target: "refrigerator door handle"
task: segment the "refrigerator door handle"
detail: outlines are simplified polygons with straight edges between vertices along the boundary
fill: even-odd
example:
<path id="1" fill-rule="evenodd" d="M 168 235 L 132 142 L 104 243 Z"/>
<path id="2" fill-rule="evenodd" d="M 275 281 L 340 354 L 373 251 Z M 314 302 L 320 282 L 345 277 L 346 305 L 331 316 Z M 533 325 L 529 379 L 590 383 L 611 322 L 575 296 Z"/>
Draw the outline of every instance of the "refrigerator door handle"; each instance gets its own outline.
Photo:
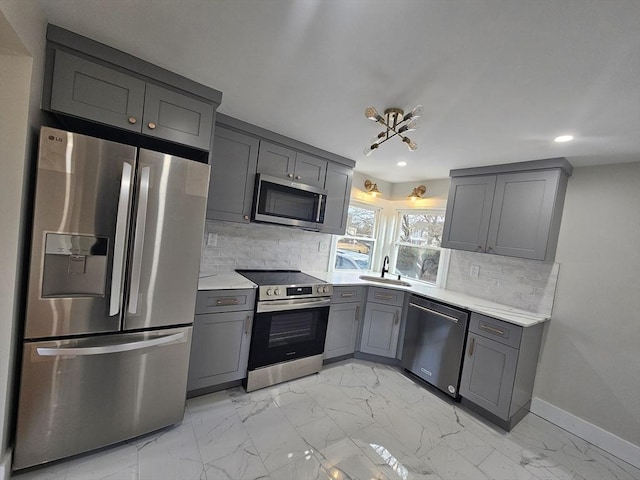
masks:
<path id="1" fill-rule="evenodd" d="M 131 188 L 132 165 L 123 161 L 123 166 L 117 212 L 116 228 L 114 244 L 114 256 L 112 272 L 111 293 L 110 297 L 109 316 L 113 316 L 119 313 L 120 307 L 120 301 L 122 290 L 123 272 L 127 223 L 127 216 L 128 212 Z"/>
<path id="2" fill-rule="evenodd" d="M 145 231 L 149 189 L 150 167 L 143 167 L 141 170 L 139 199 L 138 206 L 132 263 L 131 284 L 129 294 L 129 303 L 128 312 L 132 314 L 137 313 L 138 307 L 138 298 L 141 274 Z"/>
<path id="3" fill-rule="evenodd" d="M 184 337 L 184 332 L 180 332 L 174 334 L 158 337 L 151 339 L 126 343 L 120 344 L 88 347 L 66 348 L 54 348 L 40 347 L 36 349 L 39 356 L 81 356 L 107 354 L 124 352 L 143 349 L 150 347 L 158 346 L 174 342 L 180 340 Z"/>

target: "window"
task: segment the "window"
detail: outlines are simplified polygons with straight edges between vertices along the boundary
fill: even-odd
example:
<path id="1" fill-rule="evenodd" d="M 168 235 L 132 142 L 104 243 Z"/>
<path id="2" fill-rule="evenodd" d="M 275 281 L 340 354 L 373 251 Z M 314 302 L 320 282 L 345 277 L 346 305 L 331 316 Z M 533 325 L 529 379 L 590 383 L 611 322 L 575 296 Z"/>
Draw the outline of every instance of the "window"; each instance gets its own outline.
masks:
<path id="1" fill-rule="evenodd" d="M 337 238 L 334 270 L 370 270 L 371 268 L 376 239 L 378 210 L 367 206 L 349 205 L 346 232 L 345 236 Z"/>
<path id="2" fill-rule="evenodd" d="M 422 281 L 434 284 L 438 283 L 438 273 L 446 270 L 443 264 L 446 260 L 440 247 L 442 238 L 444 223 L 444 216 L 443 212 L 425 211 L 412 211 L 410 212 L 399 212 L 398 227 L 395 244 L 396 248 L 395 273 Z"/>

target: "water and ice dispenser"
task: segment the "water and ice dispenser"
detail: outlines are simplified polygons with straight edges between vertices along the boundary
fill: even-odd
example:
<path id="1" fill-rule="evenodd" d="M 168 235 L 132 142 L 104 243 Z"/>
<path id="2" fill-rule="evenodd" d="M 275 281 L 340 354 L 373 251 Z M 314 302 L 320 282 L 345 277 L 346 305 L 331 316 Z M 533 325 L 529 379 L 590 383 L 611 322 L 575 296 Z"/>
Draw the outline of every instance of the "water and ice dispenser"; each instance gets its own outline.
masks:
<path id="1" fill-rule="evenodd" d="M 108 238 L 88 235 L 81 235 L 46 233 L 42 290 L 42 298 L 55 297 L 62 297 L 103 296 L 105 292 L 107 265 Z"/>

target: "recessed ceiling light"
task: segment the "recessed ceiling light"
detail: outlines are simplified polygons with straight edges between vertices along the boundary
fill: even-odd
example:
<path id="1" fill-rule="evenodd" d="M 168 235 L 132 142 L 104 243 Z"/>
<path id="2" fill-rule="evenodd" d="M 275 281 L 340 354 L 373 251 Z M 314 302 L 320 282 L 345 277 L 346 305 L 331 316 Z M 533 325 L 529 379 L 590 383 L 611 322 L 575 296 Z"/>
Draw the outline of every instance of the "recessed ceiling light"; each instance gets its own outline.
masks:
<path id="1" fill-rule="evenodd" d="M 571 141 L 575 138 L 571 135 L 562 135 L 555 138 L 554 141 L 558 143 L 562 143 Z"/>
<path id="2" fill-rule="evenodd" d="M 400 161 L 396 163 L 397 166 L 402 167 L 403 167 L 407 165 L 407 162 L 405 161 Z"/>

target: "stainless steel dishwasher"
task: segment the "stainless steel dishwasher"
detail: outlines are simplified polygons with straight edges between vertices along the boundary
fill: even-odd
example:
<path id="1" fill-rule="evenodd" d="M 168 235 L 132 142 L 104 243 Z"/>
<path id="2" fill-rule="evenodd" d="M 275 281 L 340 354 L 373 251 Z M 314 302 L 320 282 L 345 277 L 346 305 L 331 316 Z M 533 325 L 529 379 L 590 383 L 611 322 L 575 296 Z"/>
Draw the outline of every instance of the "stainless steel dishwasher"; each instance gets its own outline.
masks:
<path id="1" fill-rule="evenodd" d="M 410 299 L 404 341 L 401 366 L 454 398 L 458 397 L 458 390 L 466 335 L 469 316 L 468 312 L 412 295 Z"/>

